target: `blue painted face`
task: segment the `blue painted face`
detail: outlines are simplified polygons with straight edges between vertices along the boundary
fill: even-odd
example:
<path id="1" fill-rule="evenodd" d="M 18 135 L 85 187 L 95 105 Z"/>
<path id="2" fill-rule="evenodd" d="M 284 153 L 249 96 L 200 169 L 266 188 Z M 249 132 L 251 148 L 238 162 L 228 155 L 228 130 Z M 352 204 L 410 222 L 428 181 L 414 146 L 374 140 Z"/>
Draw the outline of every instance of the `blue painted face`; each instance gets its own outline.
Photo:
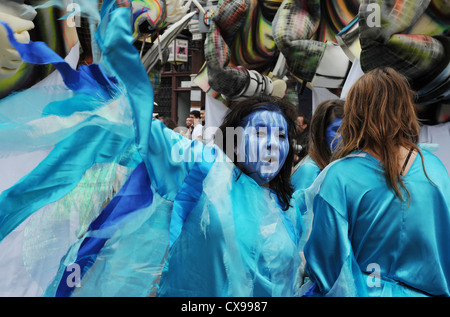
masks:
<path id="1" fill-rule="evenodd" d="M 245 168 L 245 173 L 256 181 L 260 186 L 269 183 L 280 171 L 287 157 L 289 151 L 288 124 L 281 113 L 267 110 L 257 110 L 244 118 L 241 124 L 243 129 L 242 133 L 238 134 L 237 151 L 236 149 L 238 162 Z"/>
<path id="2" fill-rule="evenodd" d="M 342 122 L 342 118 L 337 118 L 327 127 L 326 132 L 326 141 L 328 145 L 329 143 L 332 153 L 336 148 L 337 144 L 339 143 L 341 139 L 341 138 L 340 134 L 334 141 L 334 139 L 338 133 L 337 132 Z"/>

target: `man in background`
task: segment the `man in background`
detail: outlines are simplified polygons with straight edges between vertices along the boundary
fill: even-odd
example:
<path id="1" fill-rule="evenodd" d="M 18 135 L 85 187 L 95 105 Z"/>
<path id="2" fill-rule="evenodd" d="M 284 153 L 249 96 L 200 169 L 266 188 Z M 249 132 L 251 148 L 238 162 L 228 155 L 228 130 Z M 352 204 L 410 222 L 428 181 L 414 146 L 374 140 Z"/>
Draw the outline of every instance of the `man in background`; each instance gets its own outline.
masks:
<path id="1" fill-rule="evenodd" d="M 202 134 L 203 126 L 201 122 L 200 111 L 196 110 L 194 110 L 190 112 L 190 116 L 193 120 L 193 124 L 194 128 L 192 132 L 192 140 L 197 140 L 202 141 Z"/>

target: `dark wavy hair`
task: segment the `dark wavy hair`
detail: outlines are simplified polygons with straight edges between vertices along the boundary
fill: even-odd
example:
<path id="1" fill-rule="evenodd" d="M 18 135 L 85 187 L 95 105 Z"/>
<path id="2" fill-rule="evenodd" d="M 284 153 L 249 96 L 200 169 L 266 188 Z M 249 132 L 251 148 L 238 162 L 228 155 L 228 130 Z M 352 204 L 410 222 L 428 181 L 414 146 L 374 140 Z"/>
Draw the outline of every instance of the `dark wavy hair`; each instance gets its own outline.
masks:
<path id="1" fill-rule="evenodd" d="M 269 181 L 269 188 L 276 192 L 278 198 L 282 205 L 282 210 L 287 210 L 290 206 L 290 201 L 294 190 L 291 181 L 291 172 L 294 160 L 294 152 L 293 143 L 296 137 L 296 122 L 297 114 L 295 106 L 290 103 L 287 99 L 261 95 L 234 102 L 229 106 L 230 110 L 224 119 L 223 124 L 218 128 L 221 130 L 223 138 L 219 143 L 216 139 L 217 146 L 222 149 L 241 171 L 245 173 L 244 167 L 238 162 L 236 154 L 232 151 L 224 151 L 225 146 L 233 141 L 233 149 L 237 144 L 237 138 L 234 134 L 234 140 L 227 140 L 226 128 L 229 127 L 235 128 L 239 127 L 245 117 L 252 113 L 261 109 L 271 109 L 264 106 L 275 106 L 272 111 L 280 111 L 288 123 L 288 129 L 289 151 L 285 162 L 280 171 L 273 180 Z"/>

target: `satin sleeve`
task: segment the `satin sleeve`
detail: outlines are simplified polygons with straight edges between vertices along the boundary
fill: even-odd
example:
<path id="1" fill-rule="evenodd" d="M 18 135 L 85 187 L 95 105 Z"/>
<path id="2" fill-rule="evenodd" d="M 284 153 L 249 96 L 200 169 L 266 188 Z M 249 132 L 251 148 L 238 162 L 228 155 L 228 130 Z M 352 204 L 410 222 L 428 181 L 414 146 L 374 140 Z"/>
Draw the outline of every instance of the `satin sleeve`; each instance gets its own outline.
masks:
<path id="1" fill-rule="evenodd" d="M 352 206 L 355 198 L 350 198 L 348 186 L 341 181 L 342 174 L 333 166 L 348 158 L 332 162 L 323 169 L 314 182 L 306 191 L 306 203 L 308 210 L 312 210 L 314 214 L 311 232 L 304 250 L 306 262 L 305 270 L 317 289 L 310 295 L 341 297 L 368 297 L 368 276 L 363 273 L 356 259 L 360 256 L 359 251 L 354 249 L 352 243 L 352 238 L 355 227 L 355 210 Z M 355 157 L 359 156 L 366 157 L 361 152 L 350 155 Z"/>
<path id="2" fill-rule="evenodd" d="M 319 290 L 315 295 L 344 297 L 351 296 L 366 296 L 365 280 L 356 261 L 348 235 L 349 229 L 349 223 L 346 215 L 336 209 L 319 194 L 314 198 L 314 216 L 311 234 L 305 246 L 305 251 L 306 265 L 305 269 L 312 282 L 315 283 Z"/>
<path id="3" fill-rule="evenodd" d="M 307 260 L 306 270 L 311 279 L 317 283 L 321 292 L 328 292 L 336 281 L 339 275 L 339 271 L 350 252 L 351 248 L 348 238 L 348 222 L 345 216 L 336 211 L 332 206 L 319 195 L 317 195 L 314 201 L 314 216 L 312 228 L 310 236 L 305 246 L 305 256 Z"/>

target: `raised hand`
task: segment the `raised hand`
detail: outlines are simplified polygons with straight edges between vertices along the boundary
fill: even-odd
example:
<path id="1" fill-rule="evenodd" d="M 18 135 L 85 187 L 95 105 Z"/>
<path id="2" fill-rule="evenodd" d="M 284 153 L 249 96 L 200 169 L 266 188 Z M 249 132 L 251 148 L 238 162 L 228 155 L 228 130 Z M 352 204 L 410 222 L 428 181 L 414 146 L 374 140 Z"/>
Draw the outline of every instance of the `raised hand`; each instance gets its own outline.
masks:
<path id="1" fill-rule="evenodd" d="M 23 63 L 19 53 L 12 46 L 9 41 L 6 29 L 2 26 L 0 26 L 0 78 L 7 78 L 13 76 L 18 70 Z M 23 43 L 27 43 L 31 40 L 28 31 L 34 28 L 34 22 L 27 20 L 8 14 L 0 12 L 0 21 L 5 22 L 12 30 L 17 41 Z"/>

